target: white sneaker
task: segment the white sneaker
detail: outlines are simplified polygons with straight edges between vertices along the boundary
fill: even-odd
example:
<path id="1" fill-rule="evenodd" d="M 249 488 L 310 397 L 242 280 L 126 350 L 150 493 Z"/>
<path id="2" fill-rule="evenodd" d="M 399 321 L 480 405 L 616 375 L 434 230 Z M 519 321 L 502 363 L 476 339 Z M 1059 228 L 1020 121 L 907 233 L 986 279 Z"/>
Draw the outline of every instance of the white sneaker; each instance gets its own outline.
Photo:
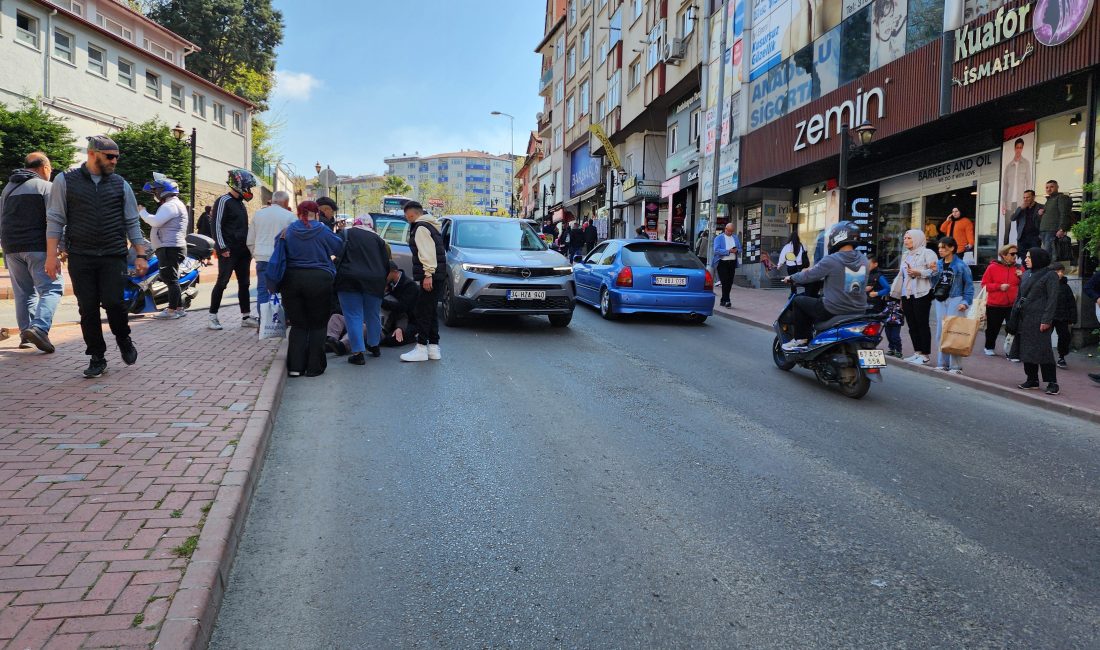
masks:
<path id="1" fill-rule="evenodd" d="M 906 359 L 907 362 L 917 365 L 923 365 L 928 363 L 928 358 L 919 354 L 915 354 L 911 357 Z"/>
<path id="2" fill-rule="evenodd" d="M 428 345 L 417 344 L 412 350 L 399 356 L 403 362 L 417 362 L 429 360 Z"/>
<path id="3" fill-rule="evenodd" d="M 153 316 L 154 319 L 163 320 L 173 320 L 177 319 L 181 317 L 177 311 L 170 309 L 166 308 Z"/>
<path id="4" fill-rule="evenodd" d="M 427 354 L 429 360 L 441 360 L 441 352 L 439 344 L 429 344 L 427 347 Z"/>
<path id="5" fill-rule="evenodd" d="M 808 341 L 807 339 L 793 339 L 785 343 L 781 346 L 784 351 L 791 351 L 795 350 L 799 348 L 805 347 Z"/>
<path id="6" fill-rule="evenodd" d="M 241 328 L 258 328 L 259 324 L 258 320 L 253 318 L 249 314 L 241 318 Z"/>
<path id="7" fill-rule="evenodd" d="M 217 314 L 210 313 L 209 318 L 208 329 L 215 330 L 222 330 L 223 326 L 221 325 L 219 320 Z"/>
<path id="8" fill-rule="evenodd" d="M 947 371 L 951 374 L 958 375 L 962 375 L 963 373 L 962 369 L 956 368 L 952 368 Z"/>
<path id="9" fill-rule="evenodd" d="M 180 318 L 187 317 L 188 313 L 186 309 L 182 307 L 175 311 Z"/>
<path id="10" fill-rule="evenodd" d="M 985 356 L 996 356 L 996 352 L 993 350 L 988 349 L 984 349 L 984 352 Z"/>

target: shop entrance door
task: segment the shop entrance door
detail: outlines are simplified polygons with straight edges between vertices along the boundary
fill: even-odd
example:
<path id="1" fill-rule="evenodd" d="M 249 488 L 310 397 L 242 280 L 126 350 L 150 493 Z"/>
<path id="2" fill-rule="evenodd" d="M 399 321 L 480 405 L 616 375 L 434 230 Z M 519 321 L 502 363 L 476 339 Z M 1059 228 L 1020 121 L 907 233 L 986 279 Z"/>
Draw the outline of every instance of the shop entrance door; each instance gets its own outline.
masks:
<path id="1" fill-rule="evenodd" d="M 964 217 L 969 218 L 972 222 L 976 222 L 977 197 L 969 187 L 926 196 L 924 203 L 924 230 L 928 240 L 929 247 L 935 250 L 935 240 L 942 236 L 940 229 L 941 225 L 951 213 L 953 208 L 958 208 Z"/>

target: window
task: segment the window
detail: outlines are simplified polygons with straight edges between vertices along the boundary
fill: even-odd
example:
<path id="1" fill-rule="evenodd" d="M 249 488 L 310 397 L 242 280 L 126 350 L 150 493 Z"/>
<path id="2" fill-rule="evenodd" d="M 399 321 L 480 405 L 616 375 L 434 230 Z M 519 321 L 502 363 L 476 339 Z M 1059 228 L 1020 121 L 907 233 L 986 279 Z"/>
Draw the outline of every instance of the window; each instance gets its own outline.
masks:
<path id="1" fill-rule="evenodd" d="M 170 102 L 172 106 L 180 110 L 184 110 L 184 89 L 182 85 L 173 82 L 171 85 L 171 93 Z"/>
<path id="2" fill-rule="evenodd" d="M 53 50 L 53 54 L 55 58 L 71 63 L 74 63 L 73 37 L 71 34 L 59 29 L 55 29 L 54 33 Z"/>
<path id="3" fill-rule="evenodd" d="M 134 70 L 133 63 L 120 57 L 118 60 L 118 79 L 119 83 L 133 89 L 134 87 Z"/>
<path id="4" fill-rule="evenodd" d="M 571 26 L 575 25 L 577 20 L 577 11 L 576 0 L 569 0 L 568 7 L 568 24 Z"/>
<path id="5" fill-rule="evenodd" d="M 870 49 L 870 18 L 873 7 L 869 5 L 851 16 L 841 24 L 840 47 L 840 75 L 839 84 L 843 85 L 858 78 L 869 71 Z"/>
<path id="6" fill-rule="evenodd" d="M 606 116 L 605 109 L 605 99 L 601 96 L 596 102 L 594 114 L 594 118 L 597 120 L 601 120 Z"/>
<path id="7" fill-rule="evenodd" d="M 629 72 L 629 90 L 633 90 L 639 86 L 641 81 L 641 65 L 640 61 L 635 61 L 630 65 Z"/>
<path id="8" fill-rule="evenodd" d="M 576 73 L 577 66 L 576 49 L 575 46 L 569 48 L 567 56 L 567 66 L 566 64 L 567 77 L 572 78 Z"/>
<path id="9" fill-rule="evenodd" d="M 560 103 L 564 97 L 564 80 L 558 80 L 555 85 L 554 92 L 554 104 Z"/>
<path id="10" fill-rule="evenodd" d="M 601 65 L 605 62 L 608 56 L 609 52 L 609 48 L 608 44 L 606 40 L 600 42 L 598 50 L 599 54 L 598 64 Z"/>
<path id="11" fill-rule="evenodd" d="M 98 25 L 104 28 L 109 32 L 130 41 L 133 41 L 133 35 L 131 30 L 120 23 L 97 12 L 96 21 Z"/>
<path id="12" fill-rule="evenodd" d="M 590 104 L 590 82 L 586 78 L 580 85 L 579 93 L 580 115 L 587 115 Z"/>
<path id="13" fill-rule="evenodd" d="M 599 0 L 599 8 L 602 9 L 607 5 L 607 0 Z"/>
<path id="14" fill-rule="evenodd" d="M 174 52 L 157 43 L 144 39 L 144 47 L 157 56 L 171 62 L 174 62 Z"/>
<path id="15" fill-rule="evenodd" d="M 38 19 L 18 11 L 16 13 L 16 39 L 36 49 L 39 49 L 39 23 Z"/>
<path id="16" fill-rule="evenodd" d="M 570 95 L 566 102 L 566 128 L 572 128 L 576 121 L 576 114 L 575 97 Z"/>
<path id="17" fill-rule="evenodd" d="M 557 40 L 555 47 L 555 59 L 559 59 L 564 56 L 565 50 L 565 39 L 564 35 L 560 35 Z"/>
<path id="18" fill-rule="evenodd" d="M 652 71 L 661 61 L 662 53 L 662 49 L 664 42 L 664 21 L 661 21 L 651 30 L 647 39 L 648 44 L 646 54 L 646 72 Z"/>
<path id="19" fill-rule="evenodd" d="M 936 0 L 910 0 L 908 11 L 908 21 L 906 27 L 906 51 L 913 51 L 940 37 L 942 30 L 943 21 L 944 3 Z"/>
<path id="20" fill-rule="evenodd" d="M 233 130 L 238 133 L 243 133 L 243 114 L 234 110 L 233 115 Z"/>
<path id="21" fill-rule="evenodd" d="M 645 1 L 643 0 L 632 0 L 632 19 L 636 20 L 643 14 Z"/>
<path id="22" fill-rule="evenodd" d="M 151 71 L 146 71 L 146 95 L 152 98 L 159 100 L 161 99 L 161 82 L 160 77 L 158 74 Z"/>
<path id="23" fill-rule="evenodd" d="M 94 45 L 88 44 L 88 71 L 106 78 L 106 51 Z"/>
<path id="24" fill-rule="evenodd" d="M 694 8 L 690 8 L 679 15 L 678 20 L 680 37 L 685 39 L 691 34 L 692 34 L 695 28 Z"/>
<path id="25" fill-rule="evenodd" d="M 226 127 L 225 108 L 223 104 L 215 102 L 212 104 L 213 118 L 215 123 L 223 127 Z"/>
<path id="26" fill-rule="evenodd" d="M 691 112 L 689 120 L 689 137 L 690 143 L 698 148 L 700 144 L 701 129 L 701 109 L 697 109 Z"/>
<path id="27" fill-rule="evenodd" d="M 668 155 L 672 155 L 676 153 L 679 147 L 678 136 L 679 124 L 674 124 L 668 127 L 666 139 L 668 146 Z"/>
<path id="28" fill-rule="evenodd" d="M 582 33 L 581 40 L 581 62 L 587 62 L 591 55 L 591 29 L 586 27 Z"/>
<path id="29" fill-rule="evenodd" d="M 204 119 L 206 116 L 206 104 L 204 95 L 197 93 L 193 93 L 192 98 L 192 110 L 193 114 Z"/>
<path id="30" fill-rule="evenodd" d="M 563 135 L 562 131 L 560 127 L 554 129 L 553 139 L 554 143 L 554 148 L 560 150 L 563 146 Z"/>
<path id="31" fill-rule="evenodd" d="M 609 80 L 608 84 L 607 101 L 607 107 L 608 111 L 620 106 L 621 99 L 622 75 L 622 69 L 615 72 Z"/>

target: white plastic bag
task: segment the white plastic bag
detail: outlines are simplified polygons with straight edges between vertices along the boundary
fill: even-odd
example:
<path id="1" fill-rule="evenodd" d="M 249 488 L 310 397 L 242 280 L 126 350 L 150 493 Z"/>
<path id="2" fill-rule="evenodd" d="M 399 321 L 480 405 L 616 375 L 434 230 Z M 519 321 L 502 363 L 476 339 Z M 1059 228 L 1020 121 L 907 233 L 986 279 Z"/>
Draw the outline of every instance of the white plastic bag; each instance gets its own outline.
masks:
<path id="1" fill-rule="evenodd" d="M 259 310 L 260 315 L 259 324 L 259 339 L 286 338 L 286 324 L 284 311 L 278 294 L 271 294 L 269 301 L 260 305 Z"/>
<path id="2" fill-rule="evenodd" d="M 979 290 L 969 308 L 966 317 L 972 319 L 982 321 L 986 320 L 987 296 L 987 290 L 983 285 Z"/>

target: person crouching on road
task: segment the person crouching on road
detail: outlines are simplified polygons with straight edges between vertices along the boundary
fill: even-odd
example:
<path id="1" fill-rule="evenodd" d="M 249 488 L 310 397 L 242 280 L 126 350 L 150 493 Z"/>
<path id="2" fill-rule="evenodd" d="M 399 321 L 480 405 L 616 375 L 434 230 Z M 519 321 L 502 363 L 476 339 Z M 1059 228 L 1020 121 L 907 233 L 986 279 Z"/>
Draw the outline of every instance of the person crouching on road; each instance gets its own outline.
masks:
<path id="1" fill-rule="evenodd" d="M 341 254 L 342 240 L 317 220 L 319 211 L 316 202 L 304 201 L 297 206 L 298 219 L 286 229 L 286 262 L 285 273 L 280 286 L 284 309 L 289 327 L 287 365 L 289 376 L 296 377 L 304 374 L 307 378 L 322 375 L 327 366 L 325 352 L 326 328 L 330 314 L 330 304 L 336 270 L 332 258 Z"/>
<path id="2" fill-rule="evenodd" d="M 142 276 L 148 271 L 147 247 L 141 230 L 136 198 L 128 182 L 114 172 L 120 155 L 117 143 L 103 135 L 88 137 L 87 163 L 56 177 L 52 185 L 47 211 L 47 235 L 46 274 L 54 280 L 60 275 L 59 242 L 64 234 L 68 255 L 69 273 L 79 308 L 81 328 L 90 362 L 83 376 L 90 378 L 100 377 L 107 371 L 106 350 L 99 309 L 104 309 L 124 363 L 131 365 L 137 361 L 138 353 L 132 341 L 124 295 L 127 279 L 127 239 L 136 251 L 135 270 Z"/>
<path id="3" fill-rule="evenodd" d="M 184 259 L 186 250 L 187 208 L 179 198 L 180 189 L 176 181 L 154 172 L 152 181 L 145 184 L 142 190 L 152 193 L 160 204 L 152 216 L 142 207 L 139 212 L 141 219 L 150 225 L 150 234 L 152 245 L 156 253 L 159 266 L 159 279 L 166 285 L 168 297 L 168 306 L 153 317 L 162 320 L 174 320 L 186 315 L 179 280 L 179 268 Z"/>
<path id="4" fill-rule="evenodd" d="M 394 347 L 402 346 L 415 340 L 416 336 L 416 325 L 413 317 L 420 291 L 416 283 L 411 280 L 391 261 L 390 270 L 387 280 L 386 294 L 383 300 L 383 345 Z"/>
<path id="5" fill-rule="evenodd" d="M 366 351 L 374 357 L 380 356 L 381 324 L 380 309 L 385 290 L 391 261 L 389 248 L 384 240 L 378 235 L 360 218 L 355 221 L 355 225 L 343 231 L 344 247 L 336 269 L 335 287 L 346 323 L 351 353 L 348 362 L 355 365 L 364 365 Z M 364 326 L 367 334 L 364 342 Z"/>
<path id="6" fill-rule="evenodd" d="M 1059 278 L 1050 267 L 1051 255 L 1044 248 L 1033 247 L 1025 255 L 1025 266 L 1029 269 L 1021 281 L 1019 292 L 1020 312 L 1021 316 L 1017 334 L 1013 343 L 1017 357 L 1023 362 L 1027 380 L 1017 387 L 1026 390 L 1036 390 L 1040 388 L 1039 373 L 1041 369 L 1043 381 L 1047 382 L 1046 392 L 1049 396 L 1058 394 L 1057 369 L 1052 349 L 1051 338 L 1057 307 Z"/>
<path id="7" fill-rule="evenodd" d="M 417 344 L 414 349 L 400 356 L 402 361 L 411 362 L 441 359 L 438 324 L 437 305 L 443 293 L 448 278 L 445 242 L 440 234 L 439 223 L 430 215 L 425 214 L 422 205 L 414 200 L 404 206 L 405 219 L 410 223 L 409 243 L 412 255 L 414 279 L 421 287 L 414 312 L 417 331 Z"/>
<path id="8" fill-rule="evenodd" d="M 936 269 L 931 277 L 933 300 L 936 316 L 936 329 L 933 343 L 937 349 L 937 368 L 953 374 L 962 374 L 961 363 L 962 357 L 945 353 L 940 348 L 944 319 L 948 316 L 965 314 L 974 297 L 974 288 L 970 268 L 958 255 L 958 244 L 953 237 L 942 237 L 938 243 L 939 258 Z"/>

